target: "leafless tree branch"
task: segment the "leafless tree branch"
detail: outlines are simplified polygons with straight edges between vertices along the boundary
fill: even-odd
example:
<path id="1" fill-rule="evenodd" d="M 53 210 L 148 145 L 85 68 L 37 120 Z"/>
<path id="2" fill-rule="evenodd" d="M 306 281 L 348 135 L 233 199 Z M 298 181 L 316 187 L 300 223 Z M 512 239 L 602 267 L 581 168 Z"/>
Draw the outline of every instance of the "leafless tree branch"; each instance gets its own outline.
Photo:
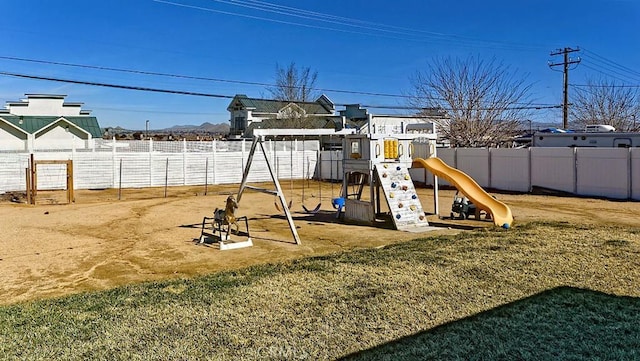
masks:
<path id="1" fill-rule="evenodd" d="M 439 121 L 438 130 L 453 146 L 474 147 L 494 146 L 507 143 L 518 130 L 523 122 L 530 117 L 530 109 L 524 109 L 531 105 L 529 98 L 531 84 L 526 83 L 526 77 L 519 77 L 507 66 L 494 60 L 484 61 L 472 55 L 464 59 L 437 58 L 428 63 L 428 70 L 423 72 L 419 71 L 410 79 L 414 89 L 412 105 L 424 108 L 437 108 L 446 110 L 449 118 Z"/>
<path id="2" fill-rule="evenodd" d="M 618 130 L 624 131 L 637 130 L 636 119 L 640 114 L 640 98 L 637 88 L 623 87 L 603 79 L 597 81 L 589 80 L 586 88 L 575 88 L 572 105 L 571 112 L 574 127 L 581 128 L 589 124 L 604 124 L 613 126 Z"/>

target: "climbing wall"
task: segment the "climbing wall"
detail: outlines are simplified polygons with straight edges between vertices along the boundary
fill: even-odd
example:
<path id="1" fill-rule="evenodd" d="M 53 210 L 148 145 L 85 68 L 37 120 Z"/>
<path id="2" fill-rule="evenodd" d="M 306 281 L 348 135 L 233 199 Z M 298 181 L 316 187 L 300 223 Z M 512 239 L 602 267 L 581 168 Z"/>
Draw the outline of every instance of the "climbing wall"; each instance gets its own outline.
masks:
<path id="1" fill-rule="evenodd" d="M 381 163 L 374 166 L 382 187 L 384 194 L 389 206 L 396 229 L 401 230 L 410 231 L 416 228 L 424 227 L 429 225 L 407 168 L 402 166 L 398 163 Z"/>

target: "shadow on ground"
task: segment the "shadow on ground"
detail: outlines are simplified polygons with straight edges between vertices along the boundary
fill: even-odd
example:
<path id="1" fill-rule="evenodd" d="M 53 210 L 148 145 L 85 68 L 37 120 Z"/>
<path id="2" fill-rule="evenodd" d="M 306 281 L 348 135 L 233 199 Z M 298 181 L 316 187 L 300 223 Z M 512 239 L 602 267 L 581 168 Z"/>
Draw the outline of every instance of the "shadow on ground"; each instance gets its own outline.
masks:
<path id="1" fill-rule="evenodd" d="M 640 298 L 615 296 L 593 291 L 568 287 L 559 287 L 467 318 L 456 321 L 347 356 L 343 360 L 512 360 L 588 360 L 601 359 L 624 360 L 640 359 Z"/>

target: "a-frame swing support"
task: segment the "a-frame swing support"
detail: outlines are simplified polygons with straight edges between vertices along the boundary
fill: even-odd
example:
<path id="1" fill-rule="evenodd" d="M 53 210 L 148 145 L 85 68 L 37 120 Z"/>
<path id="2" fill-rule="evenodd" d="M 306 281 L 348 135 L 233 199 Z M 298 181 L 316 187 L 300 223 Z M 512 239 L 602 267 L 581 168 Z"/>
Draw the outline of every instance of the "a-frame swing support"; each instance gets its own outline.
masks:
<path id="1" fill-rule="evenodd" d="M 301 241 L 296 229 L 291 213 L 278 179 L 274 172 L 273 168 L 264 148 L 262 137 L 258 136 L 254 136 L 254 137 L 243 174 L 242 181 L 238 192 L 237 201 L 239 204 L 243 193 L 247 188 L 261 192 L 275 195 L 279 198 L 282 209 L 283 209 L 293 237 L 297 245 L 301 245 Z M 248 177 L 251 166 L 253 162 L 253 157 L 258 146 L 258 144 L 264 157 L 271 177 L 276 189 L 274 190 L 249 186 L 247 184 Z"/>

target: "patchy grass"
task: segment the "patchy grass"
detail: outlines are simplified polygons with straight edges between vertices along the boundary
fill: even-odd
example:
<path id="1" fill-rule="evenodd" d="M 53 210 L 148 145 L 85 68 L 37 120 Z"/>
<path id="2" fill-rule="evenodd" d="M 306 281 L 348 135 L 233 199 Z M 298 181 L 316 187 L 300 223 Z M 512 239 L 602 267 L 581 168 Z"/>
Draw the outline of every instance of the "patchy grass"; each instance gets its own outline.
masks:
<path id="1" fill-rule="evenodd" d="M 635 325 L 640 323 L 640 233 L 637 228 L 576 226 L 566 223 L 542 222 L 525 224 L 507 231 L 499 229 L 483 230 L 447 237 L 423 238 L 378 249 L 368 249 L 220 273 L 194 279 L 138 284 L 102 292 L 87 293 L 56 299 L 0 307 L 0 359 L 127 359 L 163 360 L 182 359 L 333 359 L 346 356 L 355 359 L 572 359 L 599 358 L 640 359 L 640 333 Z"/>

